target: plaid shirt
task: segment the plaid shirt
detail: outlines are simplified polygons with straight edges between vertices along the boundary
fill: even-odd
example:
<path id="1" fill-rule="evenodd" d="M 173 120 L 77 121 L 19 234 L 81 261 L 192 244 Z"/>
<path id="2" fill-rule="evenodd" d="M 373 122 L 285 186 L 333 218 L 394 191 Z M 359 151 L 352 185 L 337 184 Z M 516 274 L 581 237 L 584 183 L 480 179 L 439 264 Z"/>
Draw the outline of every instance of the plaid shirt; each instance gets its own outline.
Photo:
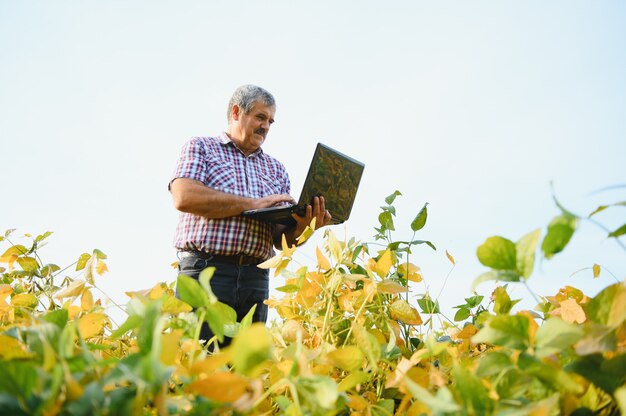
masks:
<path id="1" fill-rule="evenodd" d="M 220 137 L 194 137 L 184 145 L 172 178 L 189 178 L 202 182 L 207 186 L 220 191 L 246 197 L 259 198 L 275 194 L 288 194 L 290 190 L 290 182 L 285 168 L 280 162 L 259 149 L 247 158 L 224 132 Z M 275 228 L 271 224 L 240 216 L 216 219 L 209 219 L 187 213 L 181 213 L 175 235 L 174 244 L 178 250 L 198 250 L 217 255 L 232 255 L 243 254 L 265 259 L 273 256 L 272 234 Z"/>

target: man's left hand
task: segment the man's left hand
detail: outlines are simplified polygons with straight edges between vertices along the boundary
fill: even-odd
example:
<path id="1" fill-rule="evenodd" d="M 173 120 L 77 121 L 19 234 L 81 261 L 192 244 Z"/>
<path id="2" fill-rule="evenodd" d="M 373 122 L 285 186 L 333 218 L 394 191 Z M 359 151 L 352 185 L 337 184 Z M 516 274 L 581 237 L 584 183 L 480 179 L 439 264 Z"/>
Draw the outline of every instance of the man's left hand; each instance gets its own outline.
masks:
<path id="1" fill-rule="evenodd" d="M 296 226 L 294 236 L 297 237 L 303 233 L 307 226 L 309 226 L 313 218 L 316 218 L 315 228 L 318 229 L 329 224 L 332 218 L 330 211 L 326 210 L 324 197 L 318 197 L 314 197 L 311 205 L 307 205 L 304 216 L 300 216 L 296 214 L 292 214 L 292 216 L 296 222 Z"/>

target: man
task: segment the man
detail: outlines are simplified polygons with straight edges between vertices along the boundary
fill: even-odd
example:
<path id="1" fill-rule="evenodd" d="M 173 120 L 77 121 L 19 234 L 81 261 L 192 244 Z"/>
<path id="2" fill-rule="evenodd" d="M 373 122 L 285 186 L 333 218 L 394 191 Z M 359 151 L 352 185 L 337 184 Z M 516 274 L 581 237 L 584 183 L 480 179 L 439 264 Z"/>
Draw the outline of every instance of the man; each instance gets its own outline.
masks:
<path id="1" fill-rule="evenodd" d="M 202 269 L 213 266 L 217 269 L 211 280 L 211 287 L 218 299 L 234 308 L 240 321 L 254 304 L 257 306 L 252 320 L 265 323 L 267 316 L 267 307 L 263 302 L 269 295 L 269 271 L 256 266 L 273 255 L 273 246 L 280 248 L 283 233 L 289 245 L 294 242 L 315 217 L 317 229 L 326 225 L 332 220 L 323 198 L 315 198 L 303 217 L 293 214 L 295 225 L 290 227 L 262 222 L 241 216 L 242 211 L 295 202 L 290 195 L 290 181 L 284 166 L 261 149 L 273 122 L 276 108 L 273 95 L 258 86 L 244 85 L 235 91 L 228 104 L 228 129 L 218 137 L 194 137 L 184 145 L 169 187 L 176 209 L 181 212 L 175 238 L 175 246 L 179 253 L 179 273 L 198 279 Z M 213 335 L 205 323 L 201 333 L 201 339 L 209 340 Z M 224 346 L 231 341 L 226 338 Z"/>

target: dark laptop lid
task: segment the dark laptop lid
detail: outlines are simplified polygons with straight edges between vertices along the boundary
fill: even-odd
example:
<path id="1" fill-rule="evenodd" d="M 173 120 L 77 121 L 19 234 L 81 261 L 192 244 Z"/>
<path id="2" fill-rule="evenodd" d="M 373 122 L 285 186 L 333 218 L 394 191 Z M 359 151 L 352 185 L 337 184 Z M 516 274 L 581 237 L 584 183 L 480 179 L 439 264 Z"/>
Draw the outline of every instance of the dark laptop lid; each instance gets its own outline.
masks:
<path id="1" fill-rule="evenodd" d="M 343 223 L 349 218 L 364 168 L 364 164 L 321 143 L 318 143 L 305 182 L 298 204 L 300 207 L 311 203 L 314 196 L 324 196 L 326 208 L 332 215 L 332 224 Z"/>

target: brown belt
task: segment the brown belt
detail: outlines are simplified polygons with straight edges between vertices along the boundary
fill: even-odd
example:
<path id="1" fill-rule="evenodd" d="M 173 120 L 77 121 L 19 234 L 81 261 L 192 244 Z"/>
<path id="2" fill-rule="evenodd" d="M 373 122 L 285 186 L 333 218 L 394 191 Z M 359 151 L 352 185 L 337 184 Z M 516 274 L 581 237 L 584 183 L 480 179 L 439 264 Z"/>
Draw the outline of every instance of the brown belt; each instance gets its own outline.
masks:
<path id="1" fill-rule="evenodd" d="M 260 258 L 243 254 L 226 256 L 227 255 L 216 255 L 212 254 L 202 251 L 180 251 L 178 255 L 182 258 L 189 257 L 193 257 L 205 259 L 213 261 L 219 263 L 224 263 L 234 265 L 242 266 L 253 265 L 257 265 L 263 262 L 264 260 Z"/>

